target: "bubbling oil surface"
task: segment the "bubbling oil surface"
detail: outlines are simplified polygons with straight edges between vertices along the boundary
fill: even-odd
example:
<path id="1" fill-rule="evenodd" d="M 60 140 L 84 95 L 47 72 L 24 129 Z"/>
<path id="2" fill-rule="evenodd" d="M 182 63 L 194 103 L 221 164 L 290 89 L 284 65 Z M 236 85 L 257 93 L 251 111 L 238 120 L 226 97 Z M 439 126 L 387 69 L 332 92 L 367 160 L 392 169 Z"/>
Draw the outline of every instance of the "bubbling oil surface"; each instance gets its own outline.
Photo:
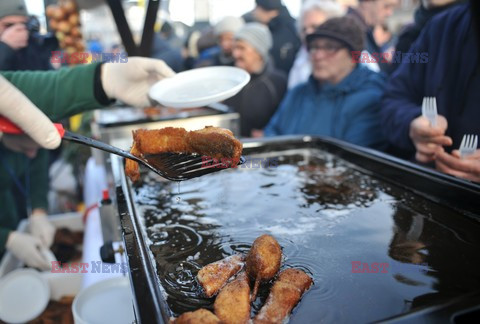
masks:
<path id="1" fill-rule="evenodd" d="M 433 203 L 417 195 L 372 177 L 355 166 L 326 152 L 318 150 L 297 150 L 277 153 L 278 166 L 265 168 L 249 165 L 182 182 L 180 195 L 176 183 L 161 182 L 152 174 L 145 175 L 143 183 L 135 187 L 136 207 L 144 217 L 147 234 L 152 243 L 150 249 L 156 261 L 157 274 L 166 293 L 168 304 L 175 316 L 202 307 L 212 309 L 214 298 L 204 298 L 195 277 L 201 267 L 235 253 L 247 253 L 254 239 L 264 233 L 272 234 L 281 243 L 283 254 L 283 268 L 292 267 L 301 268 L 313 277 L 314 284 L 294 310 L 289 323 L 326 322 L 369 322 L 400 314 L 416 308 L 436 303 L 441 300 L 480 289 L 480 276 L 478 272 L 480 249 L 479 225 L 447 208 Z M 252 316 L 256 314 L 266 299 L 272 282 L 262 285 L 252 309 Z M 374 274 L 374 264 L 384 265 Z"/>

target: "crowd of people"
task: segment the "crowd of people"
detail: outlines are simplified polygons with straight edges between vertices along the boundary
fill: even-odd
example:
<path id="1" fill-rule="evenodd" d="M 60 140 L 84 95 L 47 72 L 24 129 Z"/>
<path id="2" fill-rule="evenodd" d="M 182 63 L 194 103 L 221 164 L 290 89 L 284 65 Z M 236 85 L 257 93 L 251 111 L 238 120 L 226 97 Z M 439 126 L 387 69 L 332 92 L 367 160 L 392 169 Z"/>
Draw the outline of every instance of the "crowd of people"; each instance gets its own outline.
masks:
<path id="1" fill-rule="evenodd" d="M 300 134 L 309 134 L 333 137 L 358 145 L 385 151 L 413 161 L 428 164 L 443 172 L 480 183 L 480 150 L 468 157 L 461 158 L 457 149 L 464 134 L 480 134 L 480 111 L 477 104 L 480 100 L 480 5 L 478 1 L 422 0 L 415 14 L 414 22 L 393 37 L 386 27 L 387 18 L 394 13 L 399 0 L 358 0 L 358 6 L 345 8 L 334 0 L 305 0 L 298 20 L 294 19 L 280 0 L 256 0 L 256 8 L 242 17 L 225 17 L 205 31 L 191 32 L 182 49 L 168 24 L 162 26 L 161 34 L 155 35 L 152 58 L 129 58 L 126 64 L 98 63 L 52 71 L 31 71 L 51 68 L 41 53 L 26 25 L 27 13 L 22 0 L 0 1 L 0 114 L 17 124 L 29 136 L 0 136 L 0 256 L 6 248 L 31 265 L 40 268 L 48 267 L 37 246 L 48 247 L 52 242 L 53 230 L 47 219 L 48 155 L 38 148 L 54 149 L 60 145 L 60 137 L 51 122 L 80 112 L 110 105 L 115 99 L 136 107 L 149 107 L 148 89 L 155 81 L 186 69 L 217 65 L 236 66 L 251 74 L 251 80 L 238 94 L 224 102 L 239 113 L 242 137 L 255 137 Z M 435 97 L 438 109 L 437 123 L 433 125 L 421 114 L 423 97 Z M 18 233 L 14 230 L 22 213 L 21 206 L 28 206 L 32 234 Z M 386 53 L 391 47 L 395 53 Z"/>

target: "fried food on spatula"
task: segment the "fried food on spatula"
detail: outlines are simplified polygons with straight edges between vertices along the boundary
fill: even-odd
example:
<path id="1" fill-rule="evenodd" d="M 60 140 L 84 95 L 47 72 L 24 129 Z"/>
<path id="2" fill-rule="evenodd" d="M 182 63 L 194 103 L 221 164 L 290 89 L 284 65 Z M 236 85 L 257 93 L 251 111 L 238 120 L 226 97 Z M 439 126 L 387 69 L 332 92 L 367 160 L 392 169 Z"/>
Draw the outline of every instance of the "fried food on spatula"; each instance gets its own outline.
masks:
<path id="1" fill-rule="evenodd" d="M 181 128 L 165 127 L 167 128 L 151 130 L 141 129 L 133 131 L 133 139 L 138 151 L 142 154 L 151 154 L 167 152 L 189 152 L 189 147 L 186 138 L 188 133 L 185 129 Z"/>
<path id="2" fill-rule="evenodd" d="M 257 238 L 254 242 L 246 258 L 246 271 L 250 278 L 254 280 L 254 287 L 251 299 L 253 301 L 255 300 L 260 282 L 270 280 L 276 275 L 280 268 L 282 255 L 281 247 L 277 241 L 271 235 L 264 234 Z"/>
<path id="3" fill-rule="evenodd" d="M 244 257 L 240 255 L 233 255 L 221 260 L 207 265 L 200 269 L 197 275 L 197 279 L 200 284 L 203 288 L 206 296 L 211 297 L 215 295 L 226 283 L 231 277 L 241 270 L 244 264 Z"/>
<path id="4" fill-rule="evenodd" d="M 204 309 L 199 309 L 193 312 L 187 312 L 183 314 L 176 319 L 170 321 L 171 324 L 219 324 L 222 322 L 213 313 L 208 310 Z"/>
<path id="5" fill-rule="evenodd" d="M 140 177 L 140 173 L 139 166 L 137 162 L 129 159 L 126 159 L 125 164 L 125 172 L 128 177 L 134 182 L 138 180 Z M 140 156 L 141 154 L 137 147 L 135 141 L 131 149 L 130 153 L 136 156 Z"/>
<path id="6" fill-rule="evenodd" d="M 258 314 L 253 320 L 254 324 L 260 324 L 283 323 L 286 318 L 295 306 L 300 300 L 303 294 L 311 285 L 313 281 L 312 281 L 311 277 L 301 270 L 291 268 L 281 272 L 278 278 L 275 282 L 265 303 Z"/>
<path id="7" fill-rule="evenodd" d="M 131 153 L 136 156 L 141 158 L 147 154 L 170 153 L 194 153 L 217 159 L 228 159 L 233 164 L 239 161 L 242 153 L 242 143 L 235 138 L 230 130 L 216 127 L 207 126 L 203 129 L 189 132 L 182 128 L 175 128 L 171 127 L 155 130 L 150 130 L 140 129 L 133 132 L 133 143 Z M 125 171 L 132 181 L 136 181 L 140 177 L 138 163 L 134 161 L 127 161 Z"/>
<path id="8" fill-rule="evenodd" d="M 250 292 L 249 279 L 245 272 L 241 272 L 235 279 L 222 288 L 220 292 L 217 296 L 214 305 L 214 311 L 217 317 L 225 324 L 241 324 L 248 323 L 250 319 Z"/>
<path id="9" fill-rule="evenodd" d="M 217 159 L 226 158 L 230 158 L 235 161 L 239 161 L 241 156 L 243 147 L 242 143 L 235 138 L 230 130 L 216 127 L 205 127 L 204 129 L 188 132 L 187 137 L 187 142 L 190 148 L 190 153 L 197 153 Z"/>

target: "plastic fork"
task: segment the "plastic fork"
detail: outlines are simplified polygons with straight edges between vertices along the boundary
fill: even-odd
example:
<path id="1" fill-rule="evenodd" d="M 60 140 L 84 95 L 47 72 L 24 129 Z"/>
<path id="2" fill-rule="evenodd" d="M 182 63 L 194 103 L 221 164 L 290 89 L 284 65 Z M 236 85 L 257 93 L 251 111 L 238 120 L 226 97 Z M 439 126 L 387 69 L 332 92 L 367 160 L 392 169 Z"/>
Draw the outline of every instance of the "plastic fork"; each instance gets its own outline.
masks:
<path id="1" fill-rule="evenodd" d="M 423 98 L 422 107 L 422 116 L 428 119 L 432 127 L 435 127 L 437 123 L 437 107 L 436 98 L 434 97 L 425 97 Z"/>
<path id="2" fill-rule="evenodd" d="M 165 179 L 173 181 L 181 181 L 190 179 L 214 172 L 222 170 L 226 168 L 225 164 L 197 154 L 173 153 L 164 153 L 148 155 L 143 159 L 136 156 L 128 152 L 100 141 L 78 134 L 76 134 L 64 129 L 62 124 L 55 123 L 55 126 L 63 139 L 75 142 L 102 150 L 117 155 L 133 160 L 145 166 Z M 6 118 L 0 117 L 0 132 L 19 135 L 23 134 L 23 130 Z M 245 158 L 242 156 L 239 161 L 231 161 L 229 167 L 235 167 L 234 162 L 238 165 L 245 163 Z"/>
<path id="3" fill-rule="evenodd" d="M 461 144 L 459 150 L 461 158 L 464 158 L 475 153 L 478 143 L 478 136 L 476 135 L 469 135 L 465 134 L 462 139 Z"/>

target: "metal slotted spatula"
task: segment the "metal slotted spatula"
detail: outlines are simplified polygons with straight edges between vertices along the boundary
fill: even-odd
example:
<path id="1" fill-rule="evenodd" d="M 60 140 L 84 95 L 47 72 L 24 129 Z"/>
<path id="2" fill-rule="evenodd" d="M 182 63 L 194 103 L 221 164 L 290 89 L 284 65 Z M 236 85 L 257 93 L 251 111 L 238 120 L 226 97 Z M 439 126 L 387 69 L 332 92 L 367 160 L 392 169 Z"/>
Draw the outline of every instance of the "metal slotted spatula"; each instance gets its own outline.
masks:
<path id="1" fill-rule="evenodd" d="M 105 143 L 88 137 L 65 130 L 61 124 L 56 123 L 54 124 L 63 139 L 75 142 L 102 150 L 117 155 L 133 160 L 145 166 L 162 177 L 172 181 L 181 181 L 190 179 L 225 169 L 218 161 L 207 160 L 207 159 L 198 154 L 172 153 L 164 153 L 148 155 L 143 159 L 123 150 Z M 20 135 L 24 133 L 20 128 L 9 120 L 0 116 L 0 132 L 8 134 Z M 246 161 L 242 156 L 238 164 L 242 164 Z"/>

